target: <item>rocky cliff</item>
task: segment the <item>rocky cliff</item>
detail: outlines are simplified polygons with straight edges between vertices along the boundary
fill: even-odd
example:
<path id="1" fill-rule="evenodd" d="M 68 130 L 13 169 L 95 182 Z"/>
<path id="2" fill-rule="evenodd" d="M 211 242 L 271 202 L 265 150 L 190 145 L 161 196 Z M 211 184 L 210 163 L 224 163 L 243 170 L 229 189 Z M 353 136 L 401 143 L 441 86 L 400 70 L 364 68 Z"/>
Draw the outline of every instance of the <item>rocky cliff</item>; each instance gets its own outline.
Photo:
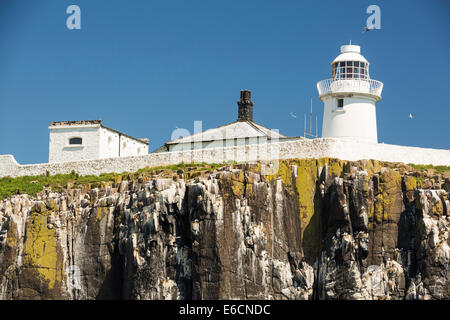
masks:
<path id="1" fill-rule="evenodd" d="M 350 162 L 331 159 L 283 160 L 274 168 L 262 164 L 225 166 L 218 169 L 206 166 L 186 167 L 182 170 L 161 170 L 119 175 L 107 181 L 84 184 L 70 183 L 57 191 L 49 187 L 32 197 L 26 194 L 19 194 L 0 200 L 0 299 L 446 299 L 450 299 L 448 265 L 450 253 L 448 235 L 450 220 L 450 173 L 418 170 L 406 165 L 368 161 Z"/>

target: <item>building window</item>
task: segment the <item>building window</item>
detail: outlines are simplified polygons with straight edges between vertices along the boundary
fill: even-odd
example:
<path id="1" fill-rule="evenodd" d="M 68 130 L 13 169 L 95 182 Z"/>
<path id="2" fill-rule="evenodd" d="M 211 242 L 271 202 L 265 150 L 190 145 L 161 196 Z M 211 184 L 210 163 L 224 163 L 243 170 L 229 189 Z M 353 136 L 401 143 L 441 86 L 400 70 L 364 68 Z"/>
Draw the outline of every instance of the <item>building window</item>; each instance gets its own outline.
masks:
<path id="1" fill-rule="evenodd" d="M 337 102 L 337 107 L 339 108 L 343 108 L 344 103 L 344 99 L 338 99 Z"/>
<path id="2" fill-rule="evenodd" d="M 69 145 L 81 145 L 82 143 L 82 138 L 80 137 L 72 137 L 74 138 L 70 138 L 69 141 Z"/>

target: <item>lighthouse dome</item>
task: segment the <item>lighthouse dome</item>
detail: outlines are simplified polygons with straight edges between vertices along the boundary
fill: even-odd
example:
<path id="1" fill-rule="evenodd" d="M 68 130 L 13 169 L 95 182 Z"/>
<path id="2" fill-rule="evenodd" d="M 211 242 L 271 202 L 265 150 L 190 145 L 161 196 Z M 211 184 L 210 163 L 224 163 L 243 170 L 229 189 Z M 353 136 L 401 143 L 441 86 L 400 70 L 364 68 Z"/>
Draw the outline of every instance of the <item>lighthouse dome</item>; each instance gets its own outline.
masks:
<path id="1" fill-rule="evenodd" d="M 360 46 L 356 45 L 342 45 L 340 49 L 341 50 L 341 54 L 334 59 L 332 63 L 344 61 L 357 61 L 362 62 L 369 63 L 365 58 L 365 57 L 361 55 L 360 50 Z"/>

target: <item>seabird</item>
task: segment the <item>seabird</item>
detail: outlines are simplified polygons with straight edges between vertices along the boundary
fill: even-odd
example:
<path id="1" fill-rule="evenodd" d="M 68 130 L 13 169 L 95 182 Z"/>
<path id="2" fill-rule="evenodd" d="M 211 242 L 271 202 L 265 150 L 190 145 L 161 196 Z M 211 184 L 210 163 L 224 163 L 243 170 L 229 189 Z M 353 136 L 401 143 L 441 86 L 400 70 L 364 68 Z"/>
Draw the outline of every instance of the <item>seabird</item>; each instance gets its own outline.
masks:
<path id="1" fill-rule="evenodd" d="M 375 28 L 373 26 L 369 27 L 365 26 L 367 27 L 363 28 L 363 32 L 361 33 L 364 33 L 372 30 Z"/>

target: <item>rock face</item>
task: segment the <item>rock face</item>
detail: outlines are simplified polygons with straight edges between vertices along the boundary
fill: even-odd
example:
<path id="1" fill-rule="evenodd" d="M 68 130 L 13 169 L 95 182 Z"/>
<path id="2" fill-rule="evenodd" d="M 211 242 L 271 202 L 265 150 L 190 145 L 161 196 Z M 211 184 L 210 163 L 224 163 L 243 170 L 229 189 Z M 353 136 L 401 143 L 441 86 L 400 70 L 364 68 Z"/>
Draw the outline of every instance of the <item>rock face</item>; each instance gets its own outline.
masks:
<path id="1" fill-rule="evenodd" d="M 197 176 L 166 170 L 156 175 L 136 174 L 112 181 L 70 188 L 62 192 L 45 190 L 32 199 L 27 195 L 16 195 L 0 201 L 0 299 L 450 299 L 448 266 L 450 255 L 448 232 L 450 222 L 449 175 L 419 172 L 408 166 L 371 161 L 349 162 L 332 159 L 283 160 L 274 168 L 263 164 L 227 166 L 215 171 L 198 171 Z"/>

